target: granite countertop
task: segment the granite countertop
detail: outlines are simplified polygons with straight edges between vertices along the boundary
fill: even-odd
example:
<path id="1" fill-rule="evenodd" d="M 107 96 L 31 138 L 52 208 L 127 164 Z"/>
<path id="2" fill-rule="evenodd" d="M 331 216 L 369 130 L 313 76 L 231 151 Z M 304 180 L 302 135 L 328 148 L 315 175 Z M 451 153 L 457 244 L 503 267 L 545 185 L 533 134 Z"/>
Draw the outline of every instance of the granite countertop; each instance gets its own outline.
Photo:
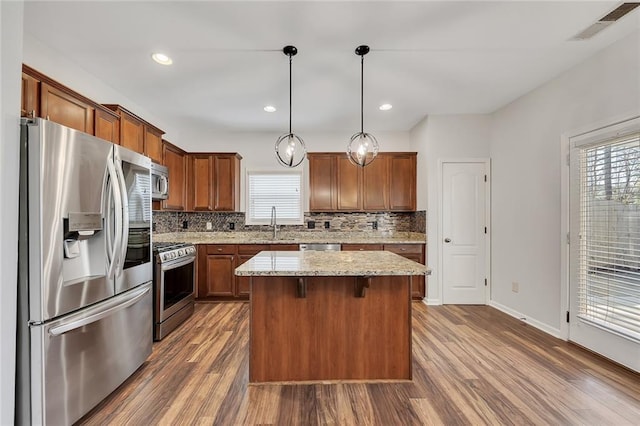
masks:
<path id="1" fill-rule="evenodd" d="M 426 244 L 426 235 L 422 233 L 406 232 L 387 233 L 371 231 L 351 232 L 280 232 L 275 240 L 270 232 L 247 232 L 239 231 L 237 232 L 181 232 L 153 234 L 152 240 L 156 242 L 176 242 L 198 244 L 297 244 L 320 243 L 353 244 Z"/>
<path id="2" fill-rule="evenodd" d="M 235 274 L 239 276 L 350 276 L 429 275 L 432 271 L 425 266 L 388 251 L 342 251 L 338 252 L 324 251 L 262 251 L 236 269 Z"/>

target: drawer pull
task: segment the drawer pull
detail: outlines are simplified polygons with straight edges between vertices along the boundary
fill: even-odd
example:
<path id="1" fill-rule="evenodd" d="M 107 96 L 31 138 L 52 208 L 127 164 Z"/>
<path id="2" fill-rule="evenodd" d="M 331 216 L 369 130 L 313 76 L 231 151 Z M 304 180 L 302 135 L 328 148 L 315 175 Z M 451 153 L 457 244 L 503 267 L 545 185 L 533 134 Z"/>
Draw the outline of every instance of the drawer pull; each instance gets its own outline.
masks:
<path id="1" fill-rule="evenodd" d="M 222 251 L 222 248 L 217 248 L 217 251 L 220 252 Z"/>

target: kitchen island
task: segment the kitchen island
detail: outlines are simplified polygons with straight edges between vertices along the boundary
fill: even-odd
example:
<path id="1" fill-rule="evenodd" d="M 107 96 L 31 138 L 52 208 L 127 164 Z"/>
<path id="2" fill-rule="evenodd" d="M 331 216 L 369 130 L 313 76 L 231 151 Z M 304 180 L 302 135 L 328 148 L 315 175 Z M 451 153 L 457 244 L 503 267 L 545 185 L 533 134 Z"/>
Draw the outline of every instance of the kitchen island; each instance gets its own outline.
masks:
<path id="1" fill-rule="evenodd" d="M 370 381 L 411 379 L 411 277 L 430 273 L 425 266 L 388 251 L 362 252 L 324 252 L 308 251 L 298 252 L 262 251 L 235 270 L 236 275 L 251 277 L 250 314 L 250 348 L 249 381 L 253 383 L 357 380 Z"/>

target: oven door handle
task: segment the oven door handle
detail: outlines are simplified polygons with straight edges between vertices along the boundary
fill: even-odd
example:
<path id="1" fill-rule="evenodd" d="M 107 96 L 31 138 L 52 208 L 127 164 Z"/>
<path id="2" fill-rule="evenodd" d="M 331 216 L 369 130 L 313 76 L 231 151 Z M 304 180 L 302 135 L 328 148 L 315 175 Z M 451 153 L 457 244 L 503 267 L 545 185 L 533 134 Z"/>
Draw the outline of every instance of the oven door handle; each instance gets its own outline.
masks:
<path id="1" fill-rule="evenodd" d="M 189 256 L 182 259 L 166 264 L 162 264 L 161 266 L 161 270 L 164 271 L 170 270 L 187 265 L 194 262 L 195 260 L 195 256 Z"/>

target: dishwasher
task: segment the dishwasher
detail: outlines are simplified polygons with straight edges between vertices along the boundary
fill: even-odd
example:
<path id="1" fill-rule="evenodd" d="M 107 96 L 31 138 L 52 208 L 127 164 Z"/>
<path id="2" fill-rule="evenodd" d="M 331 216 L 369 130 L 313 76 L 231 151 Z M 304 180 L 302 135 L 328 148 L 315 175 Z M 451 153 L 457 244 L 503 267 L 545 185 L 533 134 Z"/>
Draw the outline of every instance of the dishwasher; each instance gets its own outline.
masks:
<path id="1" fill-rule="evenodd" d="M 315 243 L 310 244 L 299 244 L 299 251 L 341 251 L 341 244 L 329 244 Z"/>

